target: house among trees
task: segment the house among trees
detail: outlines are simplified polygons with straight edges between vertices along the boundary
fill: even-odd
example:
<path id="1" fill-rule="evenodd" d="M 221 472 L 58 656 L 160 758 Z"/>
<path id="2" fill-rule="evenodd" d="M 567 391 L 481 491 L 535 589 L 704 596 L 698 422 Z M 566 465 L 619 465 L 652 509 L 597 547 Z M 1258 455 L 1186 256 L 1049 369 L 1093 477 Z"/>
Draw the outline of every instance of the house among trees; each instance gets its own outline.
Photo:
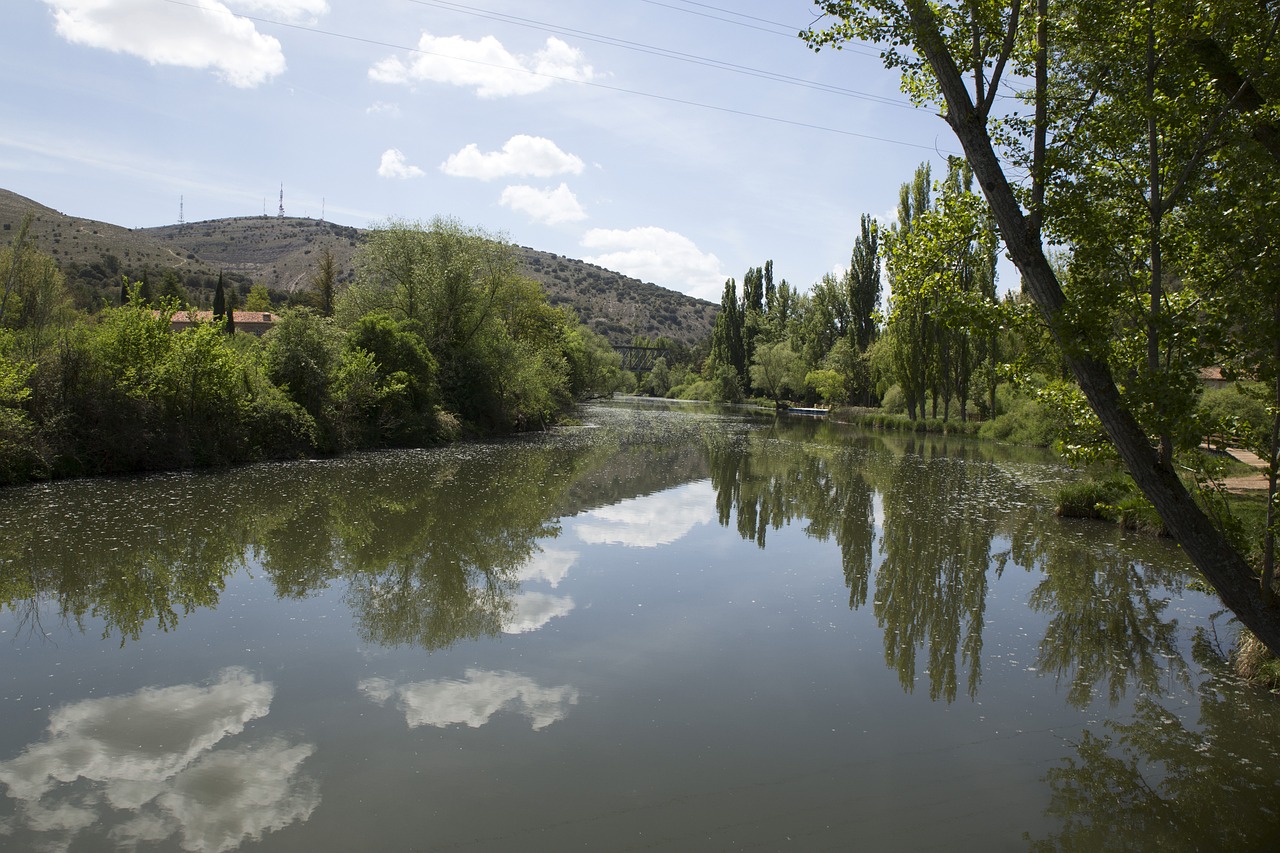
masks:
<path id="1" fill-rule="evenodd" d="M 271 312 L 234 310 L 232 318 L 234 329 L 256 336 L 260 336 L 273 327 L 277 317 Z M 170 319 L 170 327 L 174 332 L 189 328 L 196 324 L 213 322 L 214 312 L 207 310 L 189 310 L 175 312 Z"/>
<path id="2" fill-rule="evenodd" d="M 1202 385 L 1208 389 L 1216 389 L 1228 387 L 1232 384 L 1232 380 L 1224 374 L 1223 368 L 1219 366 L 1199 368 L 1199 378 Z"/>

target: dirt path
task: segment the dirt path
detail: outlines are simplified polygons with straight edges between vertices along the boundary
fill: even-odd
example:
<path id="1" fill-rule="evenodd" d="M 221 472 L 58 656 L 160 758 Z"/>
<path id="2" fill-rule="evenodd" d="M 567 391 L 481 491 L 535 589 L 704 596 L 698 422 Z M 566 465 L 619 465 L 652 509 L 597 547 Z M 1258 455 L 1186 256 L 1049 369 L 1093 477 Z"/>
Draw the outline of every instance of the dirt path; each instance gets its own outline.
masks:
<path id="1" fill-rule="evenodd" d="M 1236 448 L 1226 448 L 1225 453 L 1238 461 L 1251 466 L 1256 469 L 1256 473 L 1226 478 L 1224 485 L 1227 491 L 1235 493 L 1264 491 L 1268 490 L 1268 480 L 1265 473 L 1266 461 L 1249 451 Z"/>

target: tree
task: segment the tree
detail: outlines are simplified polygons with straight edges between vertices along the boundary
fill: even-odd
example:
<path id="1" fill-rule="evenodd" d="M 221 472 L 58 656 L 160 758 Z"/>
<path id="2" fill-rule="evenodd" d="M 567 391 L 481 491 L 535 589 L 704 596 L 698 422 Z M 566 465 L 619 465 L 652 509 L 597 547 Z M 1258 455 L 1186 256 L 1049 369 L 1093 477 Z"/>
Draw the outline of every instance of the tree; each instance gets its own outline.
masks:
<path id="1" fill-rule="evenodd" d="M 345 325 L 372 311 L 384 311 L 396 320 L 414 322 L 439 366 L 438 379 L 445 406 L 475 429 L 539 428 L 579 393 L 587 393 L 587 385 L 607 376 L 610 366 L 595 353 L 595 344 L 576 332 L 576 319 L 548 304 L 538 284 L 517 274 L 516 254 L 505 238 L 443 218 L 426 223 L 392 221 L 373 230 L 357 259 L 357 281 L 343 293 L 335 309 L 339 321 Z"/>
<path id="2" fill-rule="evenodd" d="M 148 273 L 144 270 L 141 275 L 137 292 L 137 298 L 141 305 L 146 306 L 152 306 L 155 302 L 155 297 L 153 289 L 149 281 Z"/>
<path id="3" fill-rule="evenodd" d="M 322 316 L 327 317 L 333 316 L 335 301 L 335 295 L 337 276 L 336 262 L 331 250 L 327 246 L 321 249 L 316 271 L 311 278 L 311 282 L 317 307 Z"/>
<path id="4" fill-rule="evenodd" d="M 212 316 L 215 321 L 223 319 L 226 313 L 226 298 L 224 286 L 224 276 L 220 270 L 217 281 L 212 304 Z"/>
<path id="5" fill-rule="evenodd" d="M 744 336 L 744 320 L 741 307 L 738 301 L 736 281 L 731 278 L 726 281 L 722 295 L 721 308 L 715 320 L 712 337 L 712 348 L 709 360 L 713 377 L 717 367 L 728 366 L 738 375 L 740 384 L 747 374 L 747 366 Z"/>
<path id="6" fill-rule="evenodd" d="M 262 284 L 253 284 L 243 307 L 245 311 L 254 312 L 269 312 L 273 310 L 270 292 L 266 286 Z"/>
<path id="7" fill-rule="evenodd" d="M 669 369 L 665 357 L 659 357 L 654 363 L 645 381 L 646 388 L 654 397 L 665 397 L 671 386 Z"/>
<path id="8" fill-rule="evenodd" d="M 290 399 L 308 412 L 324 433 L 324 449 L 334 450 L 334 419 L 332 385 L 339 362 L 342 341 L 339 333 L 330 320 L 320 317 L 309 308 L 295 308 L 285 312 L 263 339 L 263 362 L 268 379 L 283 389 Z"/>
<path id="9" fill-rule="evenodd" d="M 933 319 L 928 309 L 927 298 L 910 271 L 903 269 L 911 241 L 911 233 L 915 219 L 927 213 L 932 207 L 929 164 L 923 162 L 917 169 L 911 182 L 901 185 L 897 224 L 886 236 L 887 267 L 890 279 L 889 342 L 895 377 L 906 399 L 908 414 L 912 420 L 925 416 L 925 400 L 934 378 Z"/>
<path id="10" fill-rule="evenodd" d="M 879 228 L 872 216 L 864 213 L 861 218 L 861 233 L 856 237 L 847 276 L 847 286 L 851 319 L 853 324 L 855 342 L 860 352 L 865 352 L 875 338 L 877 331 L 876 317 L 879 307 L 882 287 L 881 282 L 879 248 Z"/>
<path id="11" fill-rule="evenodd" d="M 24 248 L 15 242 L 14 248 L 0 249 L 0 271 L 7 271 L 6 295 L 2 301 L 6 308 L 0 315 L 0 326 L 18 330 L 30 360 L 38 359 L 45 345 L 46 332 L 58 327 L 68 325 L 72 316 L 71 301 L 62 271 L 53 257 L 31 247 Z"/>
<path id="12" fill-rule="evenodd" d="M 944 422 L 949 418 L 952 399 L 959 403 L 961 420 L 967 420 L 972 381 L 980 360 L 994 358 L 996 348 L 990 343 L 999 326 L 999 303 L 996 297 L 996 261 L 997 243 L 993 224 L 982 200 L 971 191 L 972 174 L 962 160 L 952 157 L 938 204 L 913 214 L 908 227 L 899 229 L 890 244 L 889 266 L 894 278 L 893 325 L 906 325 L 906 333 L 896 350 L 899 364 L 909 369 L 919 364 L 936 397 L 942 397 Z M 922 339 L 912 345 L 910 334 L 923 331 Z"/>
<path id="13" fill-rule="evenodd" d="M 0 324 L 3 324 L 10 297 L 15 287 L 18 283 L 21 272 L 22 257 L 26 239 L 33 217 L 32 213 L 27 213 L 23 220 L 8 252 L 8 263 L 4 265 L 4 282 L 3 291 L 0 291 Z"/>
<path id="14" fill-rule="evenodd" d="M 174 270 L 167 270 L 164 275 L 159 296 L 162 301 L 170 301 L 179 306 L 187 304 L 187 296 L 180 275 Z"/>
<path id="15" fill-rule="evenodd" d="M 762 390 L 776 403 L 780 401 L 783 393 L 786 389 L 803 390 L 804 384 L 800 357 L 786 340 L 759 347 L 751 366 L 751 377 L 753 386 Z"/>
<path id="16" fill-rule="evenodd" d="M 236 289 L 232 288 L 226 294 L 226 310 L 225 314 L 226 320 L 225 330 L 228 335 L 234 335 L 235 331 L 235 314 L 236 304 L 238 300 Z"/>
<path id="17" fill-rule="evenodd" d="M 1271 570 L 1259 578 L 1241 552 L 1219 531 L 1184 487 L 1161 444 L 1138 418 L 1142 401 L 1121 393 L 1106 352 L 1096 347 L 1096 307 L 1087 292 L 1067 292 L 1049 260 L 1043 238 L 1048 225 L 1058 240 L 1096 236 L 1099 225 L 1109 221 L 1117 238 L 1142 231 L 1123 211 L 1096 198 L 1107 218 L 1078 224 L 1068 215 L 1050 221 L 1060 211 L 1049 191 L 1080 177 L 1067 155 L 1075 137 L 1070 124 L 1090 121 L 1087 102 L 1071 112 L 1050 98 L 1050 81 L 1089 71 L 1078 57 L 1090 55 L 1087 41 L 1069 42 L 1088 6 L 1118 31 L 1129 31 L 1129 21 L 1147 16 L 1141 92 L 1130 93 L 1147 107 L 1147 120 L 1137 136 L 1132 122 L 1101 123 L 1095 130 L 1115 132 L 1129 151 L 1145 152 L 1148 162 L 1135 173 L 1147 197 L 1149 303 L 1147 319 L 1159 353 L 1160 302 L 1164 284 L 1160 253 L 1165 202 L 1206 182 L 1205 155 L 1184 151 L 1177 184 L 1162 192 L 1161 142 L 1179 143 L 1177 135 L 1160 136 L 1170 98 L 1159 86 L 1157 57 L 1168 61 L 1180 86 L 1194 89 L 1175 98 L 1182 123 L 1198 125 L 1204 153 L 1215 144 L 1242 144 L 1218 134 L 1219 127 L 1241 121 L 1252 134 L 1266 130 L 1269 114 L 1256 121 L 1212 75 L 1188 67 L 1182 55 L 1157 56 L 1158 33 L 1183 33 L 1182 41 L 1166 40 L 1168 46 L 1204 37 L 1221 47 L 1224 5 L 1237 17 L 1234 32 L 1247 19 L 1255 32 L 1274 32 L 1274 10 L 1265 4 L 1147 3 L 1144 8 L 1119 3 L 1054 6 L 1042 0 L 1023 17 L 1021 2 L 938 7 L 923 0 L 844 1 L 819 3 L 836 22 L 826 30 L 805 34 L 814 48 L 861 37 L 882 43 L 887 66 L 902 69 L 905 88 L 919 101 L 939 101 L 984 193 L 1026 291 L 1039 308 L 1079 386 L 1138 487 L 1155 507 L 1168 529 L 1237 617 L 1274 652 L 1280 652 L 1280 609 L 1275 605 Z M 1024 95 L 1032 115 L 1003 117 L 993 112 L 1006 69 L 1032 82 Z M 1265 75 L 1275 70 L 1275 55 L 1264 45 L 1254 53 L 1224 51 L 1233 63 L 1250 64 L 1254 73 Z M 1027 171 L 1030 186 L 1014 189 L 1005 164 Z M 995 139 L 1011 143 L 1012 158 L 1002 159 Z M 1056 35 L 1071 49 L 1057 53 Z M 1276 169 L 1265 191 L 1274 192 Z M 1112 118 L 1102 110 L 1099 122 Z"/>

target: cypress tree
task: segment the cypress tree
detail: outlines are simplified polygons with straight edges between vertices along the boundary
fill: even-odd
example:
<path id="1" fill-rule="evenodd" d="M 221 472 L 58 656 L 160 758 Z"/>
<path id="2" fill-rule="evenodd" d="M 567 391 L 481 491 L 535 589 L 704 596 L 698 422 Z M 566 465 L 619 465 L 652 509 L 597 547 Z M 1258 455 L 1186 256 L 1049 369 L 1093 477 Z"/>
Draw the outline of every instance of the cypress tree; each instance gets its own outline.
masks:
<path id="1" fill-rule="evenodd" d="M 222 318 L 226 312 L 226 301 L 224 287 L 224 279 L 223 274 L 220 270 L 213 299 L 212 312 L 213 318 L 217 320 Z"/>

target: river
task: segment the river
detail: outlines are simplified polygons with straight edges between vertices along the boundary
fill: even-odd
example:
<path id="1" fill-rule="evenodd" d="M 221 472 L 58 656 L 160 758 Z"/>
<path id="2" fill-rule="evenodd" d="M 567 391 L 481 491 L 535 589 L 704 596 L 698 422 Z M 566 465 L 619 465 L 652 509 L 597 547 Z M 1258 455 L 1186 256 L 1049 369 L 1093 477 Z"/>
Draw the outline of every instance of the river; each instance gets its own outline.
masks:
<path id="1" fill-rule="evenodd" d="M 820 422 L 692 406 L 612 402 L 584 408 L 580 425 L 501 441 L 144 478 L 62 482 L 0 492 L 0 850 L 36 851 L 941 850 L 1280 850 L 1280 706 L 1270 693 L 1236 683 L 1222 661 L 1236 628 L 1171 543 L 1126 535 L 1110 525 L 1055 518 L 1053 490 L 1075 474 L 1042 454 L 952 439 L 860 432 Z"/>

